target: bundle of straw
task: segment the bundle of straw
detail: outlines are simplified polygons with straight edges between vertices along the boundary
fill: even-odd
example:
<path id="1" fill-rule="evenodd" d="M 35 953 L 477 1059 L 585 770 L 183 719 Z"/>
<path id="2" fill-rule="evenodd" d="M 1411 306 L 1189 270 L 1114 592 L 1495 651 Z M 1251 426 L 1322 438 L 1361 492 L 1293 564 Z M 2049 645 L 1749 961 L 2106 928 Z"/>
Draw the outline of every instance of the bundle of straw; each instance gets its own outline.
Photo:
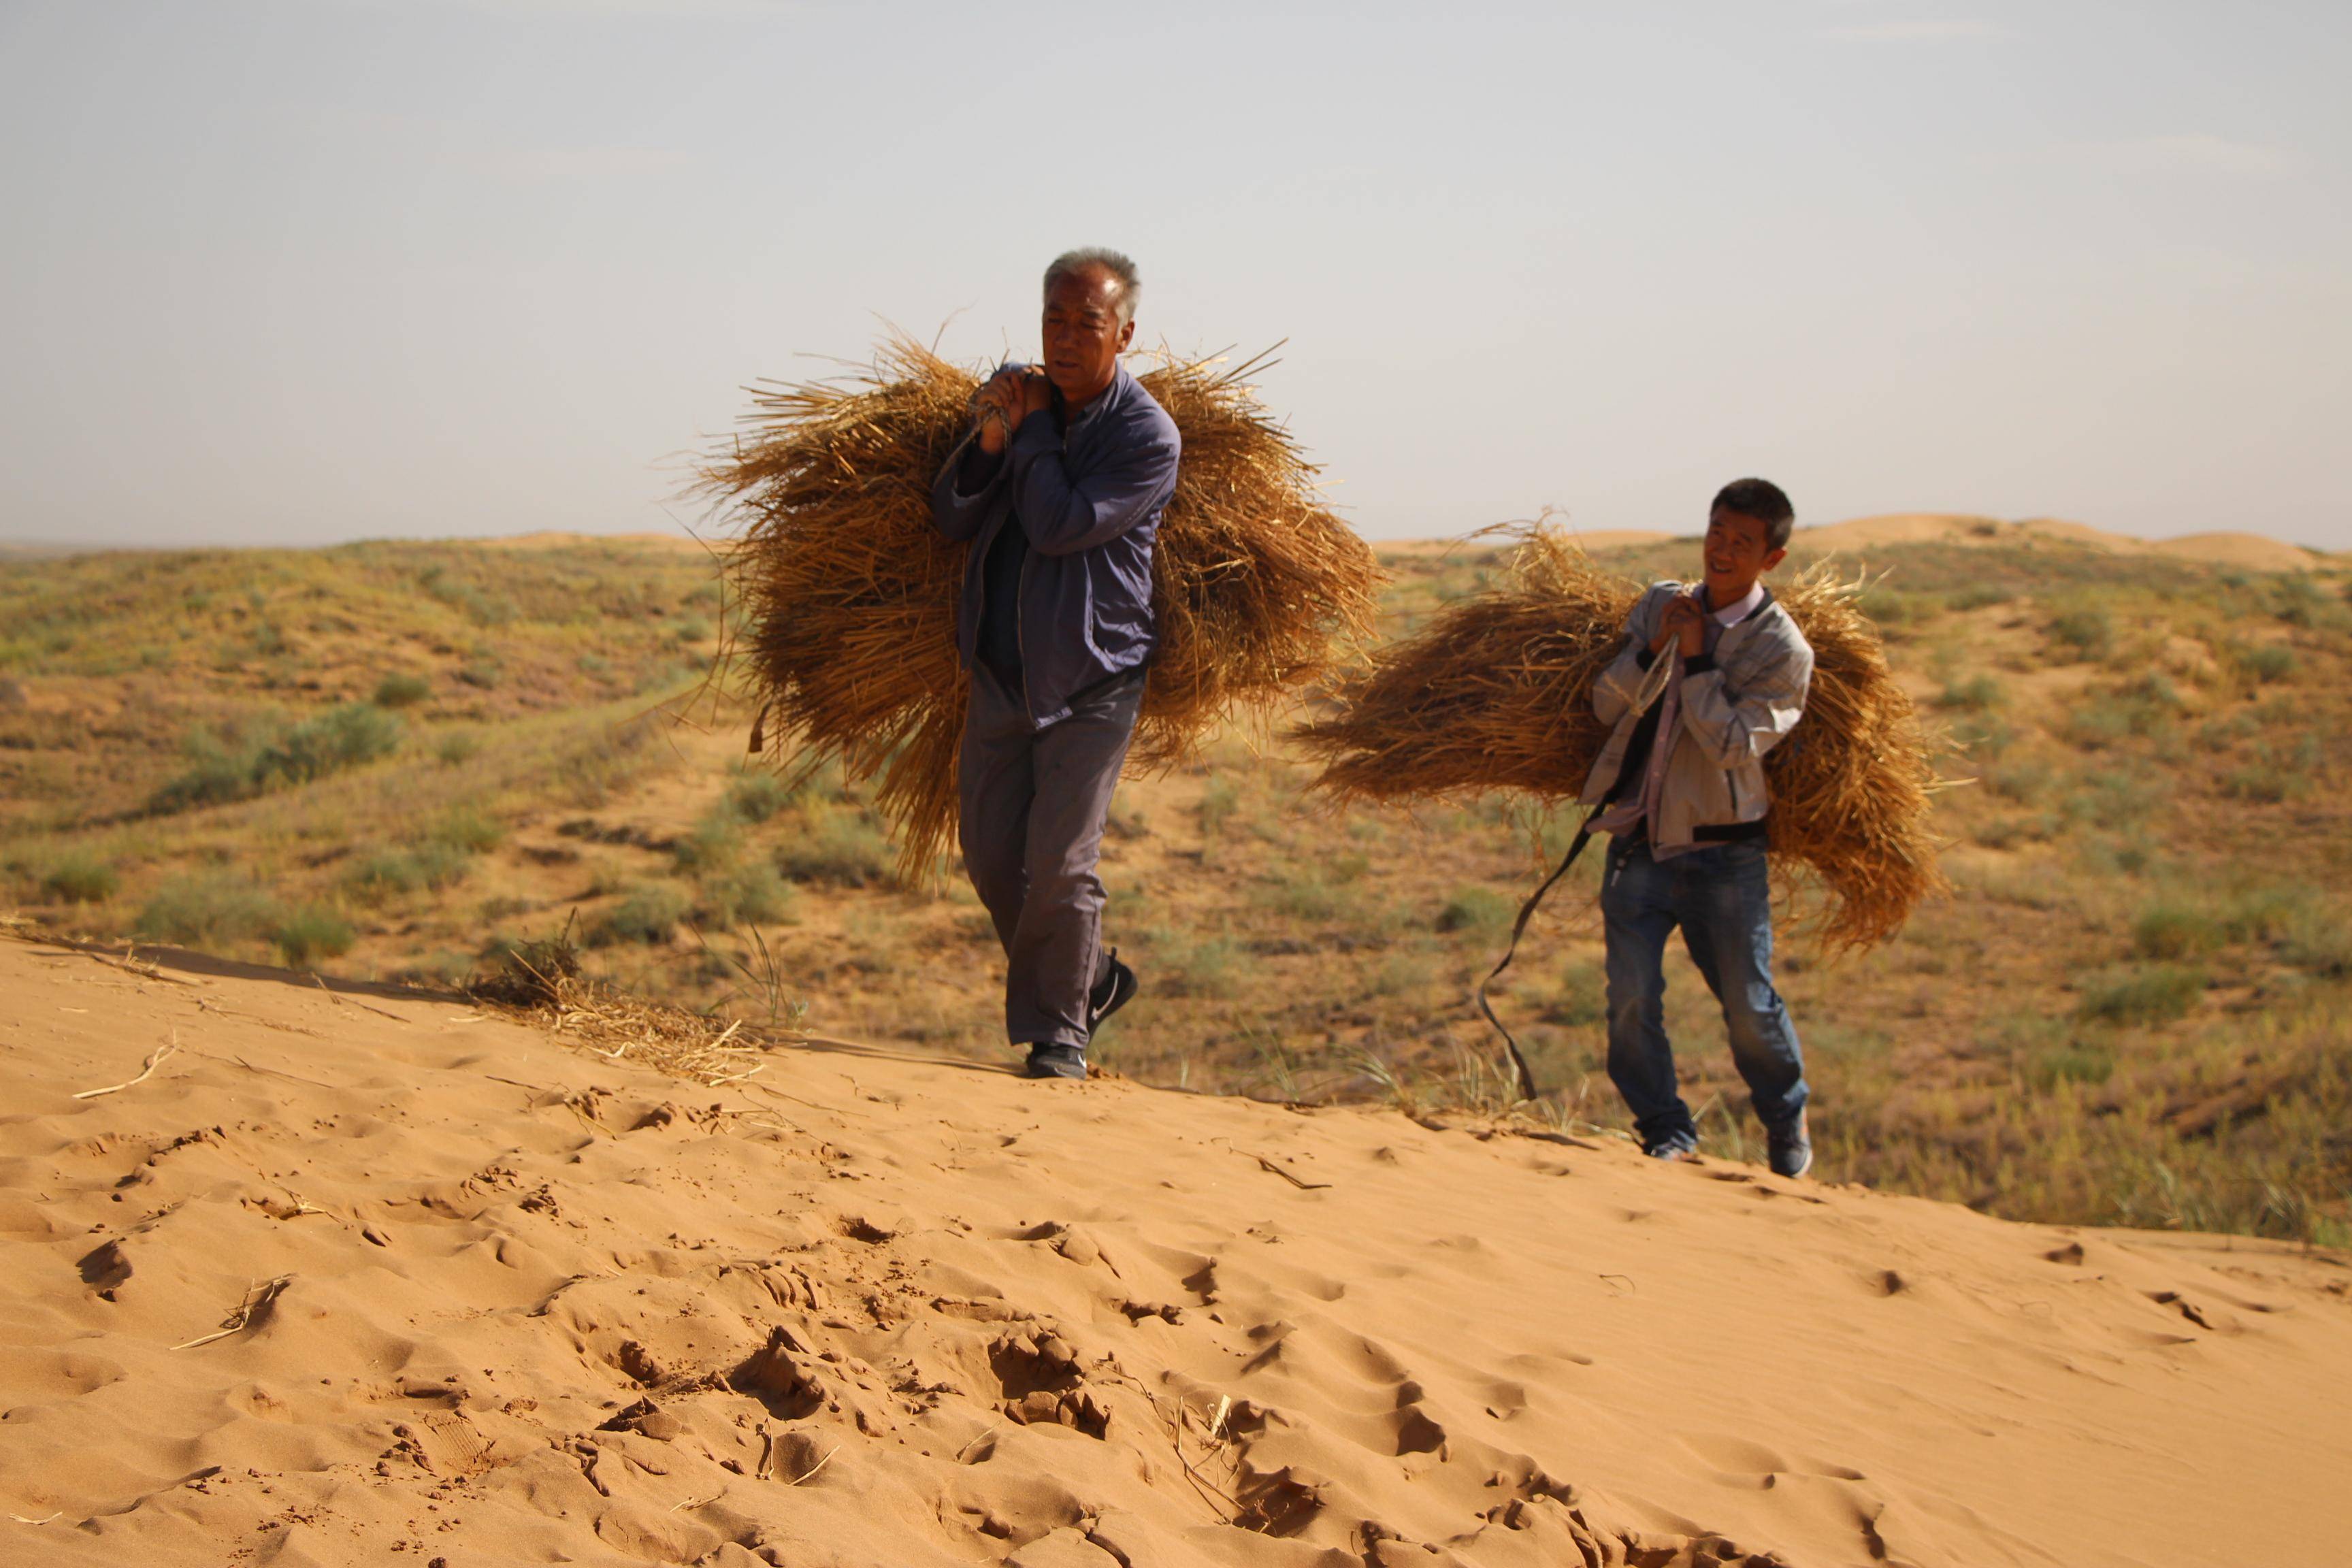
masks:
<path id="1" fill-rule="evenodd" d="M 954 646 L 954 613 L 968 546 L 942 540 L 930 522 L 931 480 L 970 428 L 978 376 L 904 337 L 892 337 L 866 374 L 845 383 L 762 384 L 746 433 L 703 467 L 705 490 L 736 508 L 744 523 L 725 561 L 748 623 L 739 655 L 772 721 L 771 748 L 781 760 L 797 745 L 807 766 L 836 757 L 855 778 L 878 780 L 875 803 L 900 837 L 902 878 L 919 880 L 953 842 L 957 810 L 956 762 L 967 690 Z M 1157 640 L 1129 763 L 1148 770 L 1181 762 L 1206 733 L 1244 709 L 1261 709 L 1331 668 L 1336 639 L 1369 637 L 1381 574 L 1369 548 L 1318 500 L 1312 467 L 1257 401 L 1244 378 L 1260 365 L 1168 359 L 1138 378 L 1176 422 L 1183 445 L 1175 492 L 1161 519 L 1153 558 Z"/>
<path id="2" fill-rule="evenodd" d="M 1594 678 L 1622 649 L 1624 622 L 1642 588 L 1604 572 L 1557 530 L 1536 528 L 1517 551 L 1507 586 L 1452 604 L 1413 637 L 1389 646 L 1337 692 L 1337 713 L 1297 731 L 1301 744 L 1325 765 L 1317 785 L 1347 799 L 1391 803 L 1508 789 L 1552 799 L 1575 797 L 1609 734 L 1591 709 Z M 1810 868 L 1828 897 L 1817 931 L 1829 950 L 1867 947 L 1893 936 L 1921 900 L 1944 886 L 1927 822 L 1934 780 L 1930 737 L 1888 666 L 1877 633 L 1853 602 L 1856 584 L 1835 582 L 1817 568 L 1778 596 L 1814 649 L 1815 668 L 1803 717 L 1765 759 L 1772 797 L 1769 847 L 1779 869 Z"/>

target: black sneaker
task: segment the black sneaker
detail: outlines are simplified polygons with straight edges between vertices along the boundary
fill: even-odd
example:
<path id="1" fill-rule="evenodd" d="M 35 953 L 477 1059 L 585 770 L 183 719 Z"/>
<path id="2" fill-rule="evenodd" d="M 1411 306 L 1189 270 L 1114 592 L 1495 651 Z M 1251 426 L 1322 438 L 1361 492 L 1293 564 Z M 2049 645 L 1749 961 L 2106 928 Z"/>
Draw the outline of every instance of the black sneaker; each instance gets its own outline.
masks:
<path id="1" fill-rule="evenodd" d="M 1031 1045 L 1024 1075 L 1032 1079 L 1084 1079 L 1088 1074 L 1083 1049 L 1074 1046 L 1045 1043 Z"/>
<path id="2" fill-rule="evenodd" d="M 1769 1168 L 1776 1174 L 1791 1179 L 1804 1176 L 1810 1169 L 1813 1157 L 1804 1112 L 1801 1110 L 1791 1121 L 1778 1126 L 1768 1127 L 1768 1160 Z"/>
<path id="3" fill-rule="evenodd" d="M 1698 1151 L 1696 1140 L 1689 1135 L 1677 1133 L 1644 1147 L 1643 1153 L 1650 1158 L 1671 1162 L 1685 1162 L 1697 1159 Z"/>
<path id="4" fill-rule="evenodd" d="M 1092 989 L 1089 999 L 1089 1034 L 1099 1027 L 1104 1022 L 1134 997 L 1139 989 L 1139 981 L 1133 970 L 1118 959 L 1117 948 L 1113 948 L 1108 954 L 1106 974 Z"/>

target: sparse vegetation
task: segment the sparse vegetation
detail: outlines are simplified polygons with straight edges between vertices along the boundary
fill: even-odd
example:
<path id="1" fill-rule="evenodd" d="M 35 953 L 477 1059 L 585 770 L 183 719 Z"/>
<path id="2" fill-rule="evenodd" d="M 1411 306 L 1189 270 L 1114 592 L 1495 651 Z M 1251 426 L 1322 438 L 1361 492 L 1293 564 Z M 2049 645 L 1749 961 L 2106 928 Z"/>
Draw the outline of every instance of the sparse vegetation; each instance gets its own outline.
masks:
<path id="1" fill-rule="evenodd" d="M 860 808 L 810 801 L 797 812 L 778 820 L 774 864 L 782 874 L 795 880 L 856 888 L 879 886 L 890 879 L 896 854 L 877 821 Z"/>
<path id="2" fill-rule="evenodd" d="M 426 700 L 430 694 L 430 685 L 425 679 L 414 674 L 395 673 L 385 676 L 378 684 L 371 700 L 378 708 L 394 710 L 411 707 Z"/>
<path id="3" fill-rule="evenodd" d="M 653 944 L 668 942 L 689 910 L 688 900 L 681 891 L 667 882 L 632 887 L 590 930 L 591 945 L 604 946 L 620 942 Z"/>
<path id="4" fill-rule="evenodd" d="M 267 931 L 278 919 L 278 904 L 268 892 L 244 879 L 230 874 L 212 873 L 173 879 L 158 889 L 141 911 L 136 927 L 139 935 L 179 945 L 208 947 L 236 944 Z"/>
<path id="5" fill-rule="evenodd" d="M 735 955 L 759 953 L 773 995 L 809 999 L 826 1030 L 999 1057 L 995 935 L 961 878 L 906 888 L 864 788 L 829 771 L 791 784 L 741 760 L 751 714 L 723 707 L 703 731 L 668 728 L 652 707 L 691 679 L 676 639 L 700 615 L 705 557 L 590 542 L 540 552 L 444 545 L 77 558 L 0 566 L 0 895 L 65 931 L 179 943 L 247 958 L 446 979 L 572 909 L 594 976 L 698 1010 L 746 984 Z M 1909 546 L 1853 566 L 1881 574 L 1897 668 L 1959 741 L 1936 816 L 1958 892 L 1920 910 L 1903 941 L 1831 963 L 1784 918 L 1779 976 L 1807 1047 L 1822 1173 L 2036 1219 L 2213 1226 L 2352 1244 L 2352 619 L 2340 580 L 2218 573 L 2179 562 L 2064 551 Z M 1129 1077 L 1200 1089 L 1378 1099 L 1462 1114 L 1501 1109 L 1501 1078 L 1468 994 L 1579 814 L 1481 798 L 1406 816 L 1309 810 L 1282 745 L 1217 741 L 1196 764 L 1123 788 L 1107 845 L 1110 927 L 1145 987 L 1105 1043 Z M 1539 1113 L 1580 1136 L 1623 1121 L 1604 1072 L 1605 1003 L 1590 857 L 1538 918 L 1495 999 L 1555 1094 Z M 1711 1152 L 1756 1152 L 1715 1002 L 1675 946 L 1667 1016 Z M 1401 557 L 1387 615 L 1398 628 L 1494 574 L 1493 556 Z M 1617 552 L 1612 565 L 1686 574 L 1688 543 Z M 458 672 L 486 659 L 501 672 L 486 687 Z"/>
<path id="6" fill-rule="evenodd" d="M 2154 1024 L 2182 1017 L 2196 1005 L 2208 983 L 2203 970 L 2177 963 L 2159 963 L 2096 975 L 2084 987 L 2078 1011 L 2086 1018 L 2121 1024 Z"/>
<path id="7" fill-rule="evenodd" d="M 85 849 L 73 848 L 54 858 L 40 879 L 40 891 L 47 898 L 68 904 L 100 903 L 112 897 L 120 885 L 119 876 L 113 867 Z"/>
<path id="8" fill-rule="evenodd" d="M 356 936 L 352 925 L 331 908 L 310 904 L 280 919 L 270 935 L 288 967 L 311 969 L 319 960 L 340 957 L 351 949 Z"/>

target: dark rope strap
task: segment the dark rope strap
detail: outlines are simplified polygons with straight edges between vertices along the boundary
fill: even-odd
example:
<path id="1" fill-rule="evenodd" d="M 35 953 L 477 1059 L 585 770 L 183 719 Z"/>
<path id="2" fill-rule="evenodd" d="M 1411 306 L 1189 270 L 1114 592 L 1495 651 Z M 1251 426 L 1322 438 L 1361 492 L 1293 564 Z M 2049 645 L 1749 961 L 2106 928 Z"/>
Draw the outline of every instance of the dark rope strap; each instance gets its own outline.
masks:
<path id="1" fill-rule="evenodd" d="M 1589 812 L 1559 864 L 1526 901 L 1517 914 L 1506 954 L 1476 989 L 1476 999 L 1481 1012 L 1504 1040 L 1517 1075 L 1519 1093 L 1523 1100 L 1535 1100 L 1538 1091 L 1529 1065 L 1514 1037 L 1494 1011 L 1487 997 L 1487 986 L 1510 966 L 1522 935 L 1547 894 L 1568 872 L 1590 841 L 1591 821 L 1606 805 Z"/>

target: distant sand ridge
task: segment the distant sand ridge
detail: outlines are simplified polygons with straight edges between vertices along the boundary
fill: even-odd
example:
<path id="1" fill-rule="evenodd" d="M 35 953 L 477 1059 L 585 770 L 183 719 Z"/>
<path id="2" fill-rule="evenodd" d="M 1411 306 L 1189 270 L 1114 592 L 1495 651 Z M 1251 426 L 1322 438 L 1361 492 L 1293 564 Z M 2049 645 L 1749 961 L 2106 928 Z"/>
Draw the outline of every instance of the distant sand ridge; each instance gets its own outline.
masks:
<path id="1" fill-rule="evenodd" d="M 1932 543 L 1981 546 L 2057 544 L 2127 554 L 2152 554 L 2256 571 L 2300 571 L 2338 564 L 2342 558 L 2250 531 L 2210 531 L 2153 541 L 2060 520 L 2038 519 L 2010 521 L 1966 514 L 1898 513 L 1797 529 L 1792 545 L 1816 552 L 1852 551 L 1900 544 Z M 1575 531 L 1569 531 L 1591 550 L 1664 543 L 1679 536 L 1664 531 L 1617 530 Z M 1417 552 L 1451 548 L 1455 542 L 1448 540 L 1377 541 L 1381 551 Z"/>
<path id="2" fill-rule="evenodd" d="M 777 1053 L 750 1083 L 709 1089 L 570 1049 L 534 1029 L 406 994 L 329 994 L 305 977 L 224 967 L 143 975 L 63 948 L 0 941 L 0 1159 L 5 1159 L 0 1561 L 42 1564 L 644 1563 L 1399 1566 L 1404 1564 L 2230 1564 L 2317 1561 L 2315 1544 L 2352 1538 L 2343 1456 L 2352 1452 L 2352 1274 L 2324 1258 L 2241 1237 L 2053 1231 L 1919 1201 L 1783 1183 L 1740 1165 L 1654 1166 L 1622 1145 L 1436 1130 L 1388 1111 L 1299 1112 L 1103 1082 L 1041 1088 L 991 1069 L 836 1043 Z"/>

